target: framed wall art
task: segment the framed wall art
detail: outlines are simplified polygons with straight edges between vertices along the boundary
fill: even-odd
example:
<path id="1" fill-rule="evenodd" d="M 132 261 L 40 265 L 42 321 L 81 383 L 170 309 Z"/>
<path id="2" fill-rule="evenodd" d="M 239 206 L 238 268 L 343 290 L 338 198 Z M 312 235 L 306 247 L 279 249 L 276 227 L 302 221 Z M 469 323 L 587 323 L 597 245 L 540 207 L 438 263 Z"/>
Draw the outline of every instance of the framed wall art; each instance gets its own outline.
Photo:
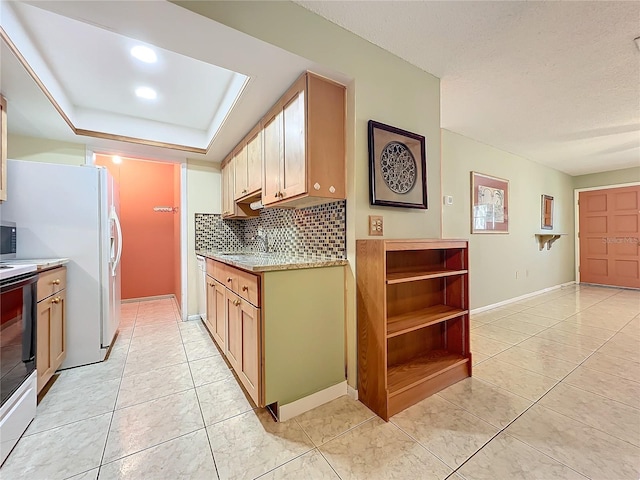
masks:
<path id="1" fill-rule="evenodd" d="M 508 211 L 509 203 L 509 181 L 504 179 L 482 174 L 477 172 L 471 172 L 471 233 L 508 233 L 508 229 L 509 215 Z"/>
<path id="2" fill-rule="evenodd" d="M 368 123 L 369 154 L 370 166 L 370 205 L 378 205 L 410 208 L 427 209 L 428 204 L 427 195 L 426 156 L 425 137 L 420 135 L 371 120 Z"/>
<path id="3" fill-rule="evenodd" d="M 547 230 L 553 230 L 553 196 L 545 195 L 541 195 L 541 228 Z"/>

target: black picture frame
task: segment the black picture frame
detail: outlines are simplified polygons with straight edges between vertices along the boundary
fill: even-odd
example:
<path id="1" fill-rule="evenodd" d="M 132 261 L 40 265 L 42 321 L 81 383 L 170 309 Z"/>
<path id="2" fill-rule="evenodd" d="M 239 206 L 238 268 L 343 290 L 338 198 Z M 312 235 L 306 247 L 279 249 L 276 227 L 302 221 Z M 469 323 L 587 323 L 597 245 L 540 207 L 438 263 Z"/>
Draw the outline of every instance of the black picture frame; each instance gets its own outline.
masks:
<path id="1" fill-rule="evenodd" d="M 426 151 L 426 140 L 424 136 L 375 121 L 369 119 L 368 126 L 370 204 L 373 205 L 420 209 L 428 209 L 428 204 Z"/>

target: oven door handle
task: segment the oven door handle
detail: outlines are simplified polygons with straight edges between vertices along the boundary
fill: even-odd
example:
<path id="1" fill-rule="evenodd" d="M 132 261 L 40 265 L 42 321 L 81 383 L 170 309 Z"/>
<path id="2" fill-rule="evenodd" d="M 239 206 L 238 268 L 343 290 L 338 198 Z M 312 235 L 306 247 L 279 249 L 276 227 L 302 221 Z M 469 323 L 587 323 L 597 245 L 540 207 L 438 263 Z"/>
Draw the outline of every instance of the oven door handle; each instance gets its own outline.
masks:
<path id="1" fill-rule="evenodd" d="M 4 293 L 8 291 L 23 287 L 37 281 L 38 276 L 37 272 L 28 276 L 28 277 L 21 276 L 15 280 L 1 285 L 0 288 L 0 293 Z"/>

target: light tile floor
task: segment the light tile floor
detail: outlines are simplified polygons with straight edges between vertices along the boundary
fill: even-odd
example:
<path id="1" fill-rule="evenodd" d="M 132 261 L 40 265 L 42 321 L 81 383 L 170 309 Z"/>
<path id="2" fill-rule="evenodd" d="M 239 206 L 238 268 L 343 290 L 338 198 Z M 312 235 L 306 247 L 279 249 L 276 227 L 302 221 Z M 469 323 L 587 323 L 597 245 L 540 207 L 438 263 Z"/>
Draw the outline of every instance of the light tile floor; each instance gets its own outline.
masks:
<path id="1" fill-rule="evenodd" d="M 1 479 L 212 479 L 448 479 L 593 479 L 598 480 L 639 479 L 640 470 L 640 292 L 587 286 L 571 286 L 473 316 L 471 333 L 475 367 L 473 378 L 464 380 L 383 422 L 363 405 L 345 396 L 284 423 L 275 423 L 264 410 L 254 409 L 200 322 L 179 322 L 174 303 L 168 299 L 124 304 L 120 334 L 107 362 L 62 372 L 40 404 L 36 418 L 0 471 Z"/>

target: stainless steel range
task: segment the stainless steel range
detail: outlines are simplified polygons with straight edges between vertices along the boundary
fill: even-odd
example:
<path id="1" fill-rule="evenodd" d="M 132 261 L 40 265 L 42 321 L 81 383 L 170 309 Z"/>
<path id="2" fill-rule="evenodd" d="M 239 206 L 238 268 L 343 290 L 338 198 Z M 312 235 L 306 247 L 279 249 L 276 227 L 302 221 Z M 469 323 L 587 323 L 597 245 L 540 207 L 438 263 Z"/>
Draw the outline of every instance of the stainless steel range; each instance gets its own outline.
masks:
<path id="1" fill-rule="evenodd" d="M 1 359 L 0 368 L 0 463 L 1 465 L 35 416 L 37 397 L 37 389 L 35 357 L 36 351 L 36 330 L 37 280 L 36 265 L 2 263 L 0 267 L 0 355 Z"/>

